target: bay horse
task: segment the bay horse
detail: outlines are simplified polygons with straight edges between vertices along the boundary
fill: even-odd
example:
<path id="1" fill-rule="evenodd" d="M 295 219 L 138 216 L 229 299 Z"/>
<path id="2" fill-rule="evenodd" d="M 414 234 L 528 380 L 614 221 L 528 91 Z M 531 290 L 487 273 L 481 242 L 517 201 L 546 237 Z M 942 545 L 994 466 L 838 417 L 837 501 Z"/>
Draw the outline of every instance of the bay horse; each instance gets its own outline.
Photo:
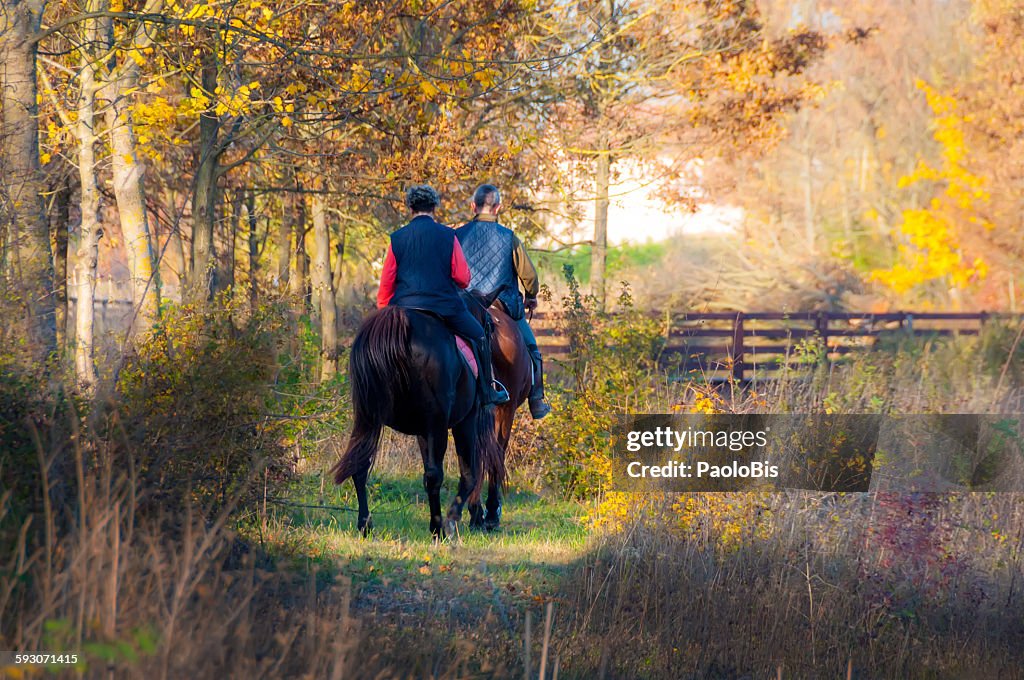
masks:
<path id="1" fill-rule="evenodd" d="M 495 407 L 494 422 L 495 435 L 500 452 L 503 468 L 516 411 L 528 398 L 532 384 L 532 362 L 523 337 L 516 321 L 511 318 L 500 301 L 494 300 L 487 309 L 493 321 L 492 352 L 495 378 L 505 386 L 510 396 L 510 401 Z M 499 528 L 502 509 L 502 479 L 488 474 L 486 508 L 482 508 L 479 502 L 470 503 L 471 528 L 483 528 L 491 532 Z"/>
<path id="2" fill-rule="evenodd" d="M 455 535 L 465 502 L 479 505 L 484 472 L 500 486 L 505 476 L 503 456 L 495 438 L 493 407 L 480 407 L 476 379 L 457 349 L 453 334 L 439 317 L 424 311 L 388 306 L 374 312 L 363 322 L 355 337 L 350 355 L 350 378 L 355 422 L 345 451 L 332 470 L 337 485 L 352 477 L 358 498 L 358 528 L 365 536 L 372 527 L 366 492 L 367 478 L 379 448 L 382 431 L 385 426 L 417 438 L 424 466 L 423 484 L 428 497 L 431 533 L 438 538 Z M 458 489 L 444 520 L 441 515 L 440 492 L 444 478 L 443 461 L 451 429 L 459 459 L 460 477 Z M 482 315 L 485 308 L 483 303 L 466 295 L 467 305 Z"/>

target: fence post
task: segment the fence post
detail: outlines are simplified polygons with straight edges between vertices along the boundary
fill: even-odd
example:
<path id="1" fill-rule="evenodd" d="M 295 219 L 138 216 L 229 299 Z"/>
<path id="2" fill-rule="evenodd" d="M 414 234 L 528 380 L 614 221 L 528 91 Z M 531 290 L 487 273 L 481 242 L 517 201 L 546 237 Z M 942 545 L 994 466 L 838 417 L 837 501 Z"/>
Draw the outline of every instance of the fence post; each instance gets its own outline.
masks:
<path id="1" fill-rule="evenodd" d="M 823 343 L 824 355 L 827 359 L 829 351 L 828 345 L 829 329 L 829 313 L 826 311 L 819 311 L 817 315 L 815 327 Z"/>
<path id="2" fill-rule="evenodd" d="M 732 344 L 733 372 L 733 377 L 735 380 L 742 381 L 744 377 L 744 371 L 743 367 L 744 357 L 744 331 L 743 312 L 737 312 L 734 323 Z"/>

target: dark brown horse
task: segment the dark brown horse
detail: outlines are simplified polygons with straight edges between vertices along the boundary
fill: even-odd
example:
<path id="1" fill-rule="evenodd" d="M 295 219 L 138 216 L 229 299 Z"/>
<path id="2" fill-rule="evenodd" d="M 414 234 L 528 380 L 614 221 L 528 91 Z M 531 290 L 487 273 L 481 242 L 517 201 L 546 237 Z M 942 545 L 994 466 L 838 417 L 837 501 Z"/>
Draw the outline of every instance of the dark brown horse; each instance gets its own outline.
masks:
<path id="1" fill-rule="evenodd" d="M 532 382 L 532 364 L 529 353 L 517 323 L 509 316 L 500 302 L 494 301 L 488 309 L 493 320 L 492 351 L 495 378 L 505 386 L 511 397 L 510 401 L 495 407 L 494 423 L 496 439 L 501 452 L 503 464 L 509 443 L 516 410 L 528 399 Z M 471 527 L 493 531 L 499 527 L 502 509 L 502 480 L 488 474 L 488 486 L 485 512 L 478 501 L 470 504 Z"/>
<path id="2" fill-rule="evenodd" d="M 504 456 L 495 439 L 493 408 L 480 407 L 475 378 L 459 354 L 452 335 L 442 320 L 430 313 L 387 306 L 365 319 L 354 340 L 350 356 L 350 379 L 355 419 L 347 448 L 333 470 L 337 485 L 352 477 L 358 497 L 358 527 L 365 535 L 372 527 L 367 500 L 366 485 L 384 426 L 417 437 L 424 465 L 423 481 L 430 505 L 430 531 L 437 537 L 454 534 L 465 502 L 479 506 L 484 472 L 500 486 L 504 478 Z M 441 515 L 440 492 L 443 481 L 443 461 L 451 429 L 460 466 L 460 483 L 444 520 Z"/>

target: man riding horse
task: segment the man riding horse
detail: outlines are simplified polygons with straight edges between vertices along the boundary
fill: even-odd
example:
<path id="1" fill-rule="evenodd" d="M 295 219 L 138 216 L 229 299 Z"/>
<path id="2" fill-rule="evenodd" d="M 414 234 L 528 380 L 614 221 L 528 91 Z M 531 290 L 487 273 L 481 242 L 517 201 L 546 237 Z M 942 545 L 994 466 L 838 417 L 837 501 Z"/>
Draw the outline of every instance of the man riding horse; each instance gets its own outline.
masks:
<path id="1" fill-rule="evenodd" d="M 510 317 L 516 321 L 525 342 L 533 365 L 532 386 L 529 396 L 529 407 L 533 419 L 540 419 L 549 414 L 551 409 L 544 399 L 542 357 L 534 334 L 525 316 L 525 310 L 533 311 L 536 307 L 539 284 L 536 270 L 522 243 L 512 231 L 498 223 L 498 215 L 502 207 L 500 193 L 496 185 L 484 184 L 476 190 L 472 199 L 473 219 L 455 231 L 471 273 L 470 289 L 487 297 L 501 290 L 498 296 Z M 525 291 L 525 302 L 519 288 L 520 281 Z"/>
<path id="2" fill-rule="evenodd" d="M 405 202 L 412 215 L 409 224 L 392 233 L 378 292 L 377 307 L 381 308 L 390 305 L 429 311 L 442 318 L 452 331 L 469 342 L 478 364 L 478 386 L 482 405 L 501 404 L 509 401 L 508 392 L 499 384 L 496 389 L 492 371 L 491 346 L 483 326 L 471 315 L 458 290 L 467 288 L 470 282 L 470 270 L 454 230 L 435 221 L 433 215 L 440 202 L 439 192 L 425 184 L 408 188 Z"/>

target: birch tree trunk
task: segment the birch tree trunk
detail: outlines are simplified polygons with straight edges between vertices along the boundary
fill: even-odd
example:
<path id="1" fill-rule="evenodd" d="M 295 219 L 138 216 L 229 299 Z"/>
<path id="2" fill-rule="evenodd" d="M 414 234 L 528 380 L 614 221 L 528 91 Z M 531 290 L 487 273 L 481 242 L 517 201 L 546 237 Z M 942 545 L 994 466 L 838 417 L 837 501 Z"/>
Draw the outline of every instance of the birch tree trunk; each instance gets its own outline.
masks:
<path id="1" fill-rule="evenodd" d="M 45 0 L 5 0 L 4 10 L 0 15 L 0 57 L 2 61 L 2 81 L 0 85 L 0 103 L 3 115 L 3 142 L 0 146 L 3 155 L 4 181 L 13 225 L 11 235 L 16 244 L 16 260 L 19 268 L 29 340 L 28 352 L 32 360 L 41 365 L 56 349 L 55 299 L 53 293 L 53 266 L 48 223 L 43 196 L 44 185 L 40 165 L 37 129 L 37 96 L 36 69 L 37 47 L 33 36 L 39 27 Z"/>
<path id="2" fill-rule="evenodd" d="M 75 245 L 75 293 L 76 297 L 74 358 L 75 374 L 80 388 L 89 392 L 96 384 L 96 376 L 93 357 L 94 347 L 94 304 L 98 259 L 98 245 L 102 234 L 100 218 L 100 193 L 97 179 L 95 146 L 98 138 L 95 122 L 95 106 L 98 87 L 96 75 L 97 65 L 91 51 L 83 49 L 79 74 L 80 87 L 77 110 L 78 166 L 80 185 L 81 223 Z M 87 41 L 92 45 L 97 38 L 96 20 L 86 20 L 83 31 Z M 100 2 L 90 1 L 86 6 L 86 12 L 98 11 Z"/>
<path id="3" fill-rule="evenodd" d="M 150 327 L 159 319 L 160 283 L 155 262 L 144 192 L 145 168 L 137 156 L 128 98 L 138 86 L 139 77 L 137 62 L 127 58 L 107 86 L 110 102 L 107 112 L 107 123 L 110 131 L 113 184 L 120 225 L 124 238 L 131 286 L 136 313 L 131 332 Z"/>
<path id="4" fill-rule="evenodd" d="M 321 329 L 321 381 L 331 380 L 337 372 L 338 342 L 336 320 L 336 310 L 330 258 L 330 237 L 327 219 L 327 211 L 324 197 L 322 193 L 317 192 L 312 195 L 312 217 L 315 247 L 315 257 L 312 268 L 312 283 L 319 301 L 319 313 Z"/>

